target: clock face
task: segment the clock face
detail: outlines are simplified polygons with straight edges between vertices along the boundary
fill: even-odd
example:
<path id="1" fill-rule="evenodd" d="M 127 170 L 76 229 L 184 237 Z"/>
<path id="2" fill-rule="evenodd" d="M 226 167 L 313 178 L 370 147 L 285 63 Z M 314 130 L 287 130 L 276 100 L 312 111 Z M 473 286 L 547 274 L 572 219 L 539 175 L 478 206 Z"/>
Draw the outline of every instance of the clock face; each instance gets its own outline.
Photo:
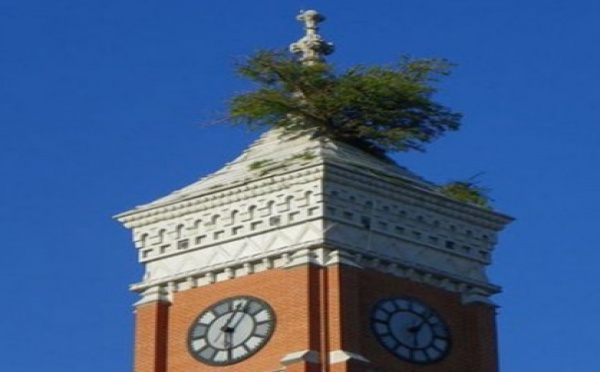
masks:
<path id="1" fill-rule="evenodd" d="M 382 300 L 375 305 L 371 314 L 371 328 L 381 345 L 397 357 L 408 362 L 419 364 L 428 364 L 440 361 L 448 354 L 451 344 L 450 334 L 446 324 L 436 311 L 421 301 L 408 297 L 399 297 Z"/>
<path id="2" fill-rule="evenodd" d="M 188 340 L 188 348 L 190 352 L 197 360 L 210 365 L 230 365 L 241 361 L 251 356 L 257 352 L 267 343 L 275 328 L 275 314 L 271 307 L 265 302 L 257 298 L 246 296 L 242 296 L 225 299 L 209 307 L 198 316 L 189 329 Z"/>

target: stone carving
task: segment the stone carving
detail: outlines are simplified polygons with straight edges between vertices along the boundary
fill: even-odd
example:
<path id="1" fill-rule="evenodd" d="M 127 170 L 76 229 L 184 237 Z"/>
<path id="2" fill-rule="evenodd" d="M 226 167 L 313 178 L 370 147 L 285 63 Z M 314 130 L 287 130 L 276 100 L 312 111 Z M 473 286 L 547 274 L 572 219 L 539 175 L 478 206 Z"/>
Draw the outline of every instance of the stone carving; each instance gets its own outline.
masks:
<path id="1" fill-rule="evenodd" d="M 318 62 L 323 62 L 326 55 L 330 55 L 334 50 L 333 44 L 324 40 L 318 33 L 318 24 L 326 19 L 324 16 L 313 10 L 308 10 L 300 13 L 297 17 L 297 19 L 305 24 L 306 35 L 297 42 L 290 45 L 290 52 L 298 54 L 302 54 L 300 60 L 309 65 Z"/>
<path id="2" fill-rule="evenodd" d="M 305 264 L 326 265 L 342 264 L 363 267 L 458 292 L 469 293 L 468 301 L 481 301 L 497 292 L 499 288 L 490 283 L 485 274 L 485 267 L 489 264 L 497 233 L 511 219 L 500 214 L 447 200 L 434 192 L 427 183 L 405 169 L 354 151 L 342 144 L 335 145 L 307 136 L 299 136 L 289 139 L 276 132 L 267 134 L 240 157 L 215 173 L 160 200 L 119 215 L 118 219 L 133 230 L 134 239 L 140 254 L 140 262 L 146 266 L 146 276 L 131 288 L 142 294 L 144 301 L 163 297 L 176 290 L 205 285 L 267 270 Z M 276 162 L 286 162 L 286 168 L 279 168 L 266 175 L 254 175 L 247 165 L 267 159 Z M 312 155 L 310 162 L 292 155 L 309 151 Z M 214 189 L 212 185 L 230 185 Z"/>

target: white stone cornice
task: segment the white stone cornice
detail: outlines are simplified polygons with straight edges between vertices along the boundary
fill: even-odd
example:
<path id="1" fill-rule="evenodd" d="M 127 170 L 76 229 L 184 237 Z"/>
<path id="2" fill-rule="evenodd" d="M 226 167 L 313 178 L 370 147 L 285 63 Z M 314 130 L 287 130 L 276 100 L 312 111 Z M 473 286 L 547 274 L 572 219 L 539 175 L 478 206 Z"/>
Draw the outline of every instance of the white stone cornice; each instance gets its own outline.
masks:
<path id="1" fill-rule="evenodd" d="M 323 246 L 323 239 L 288 246 L 284 249 L 280 249 L 274 252 L 266 252 L 260 255 L 256 255 L 247 258 L 242 262 L 238 259 L 233 258 L 229 261 L 212 265 L 207 265 L 193 269 L 156 279 L 151 279 L 132 285 L 130 289 L 136 292 L 141 292 L 149 288 L 157 286 L 162 286 L 170 282 L 176 282 L 187 281 L 190 277 L 194 278 L 203 277 L 214 277 L 215 280 L 210 280 L 205 284 L 211 284 L 215 281 L 230 279 L 277 268 L 285 268 L 293 259 L 293 253 L 298 252 L 303 256 L 306 248 L 312 247 L 314 248 Z M 226 272 L 232 273 L 232 275 L 226 275 L 216 278 L 216 274 Z M 250 270 L 247 264 L 251 265 Z"/>
<path id="2" fill-rule="evenodd" d="M 340 264 L 353 266 L 360 269 L 373 270 L 412 281 L 429 285 L 453 292 L 462 293 L 465 303 L 480 302 L 492 304 L 489 297 L 500 292 L 500 288 L 494 285 L 422 265 L 416 265 L 412 262 L 400 260 L 396 257 L 387 257 L 380 255 L 366 255 L 362 252 L 357 252 L 352 249 L 341 247 L 335 243 L 335 249 L 321 242 L 315 242 L 292 247 L 274 254 L 254 257 L 243 264 L 232 262 L 191 270 L 155 280 L 148 280 L 131 286 L 131 290 L 142 294 L 142 299 L 138 304 L 160 300 L 169 301 L 174 292 L 194 288 L 274 269 L 282 269 L 293 267 L 294 259 L 299 259 L 299 264 L 311 264 L 325 267 Z M 313 257 L 309 260 L 305 259 L 308 255 Z"/>
<path id="3" fill-rule="evenodd" d="M 433 210 L 442 214 L 484 226 L 497 231 L 503 229 L 505 225 L 513 221 L 512 217 L 490 210 L 458 201 L 445 196 L 410 179 L 391 175 L 385 175 L 385 179 L 379 179 L 373 176 L 374 172 L 367 170 L 363 173 L 348 169 L 338 164 L 328 164 L 325 173 L 325 179 L 335 182 L 342 182 L 346 185 L 360 190 L 375 191 L 383 197 L 400 200 L 404 203 L 411 205 L 426 205 Z"/>
<path id="4" fill-rule="evenodd" d="M 484 259 L 468 254 L 453 250 L 446 249 L 438 246 L 435 246 L 426 242 L 405 236 L 396 236 L 390 233 L 372 230 L 371 232 L 364 232 L 367 234 L 377 235 L 379 237 L 385 237 L 391 239 L 397 240 L 399 245 L 404 243 L 425 248 L 426 249 L 438 252 L 446 256 L 468 259 L 469 261 L 473 261 L 483 266 L 488 265 L 491 261 L 488 259 Z M 326 241 L 331 245 L 341 244 L 346 247 L 355 249 L 360 252 L 365 251 L 365 247 L 363 246 L 349 244 L 345 242 L 336 240 L 330 238 Z M 356 224 L 350 224 L 347 222 L 340 219 L 334 219 L 330 217 L 327 219 L 334 222 L 333 223 L 339 226 L 344 225 L 350 227 L 356 227 Z"/>
<path id="5" fill-rule="evenodd" d="M 482 302 L 501 289 L 488 282 L 485 267 L 490 264 L 497 233 L 513 219 L 508 216 L 449 198 L 436 191 L 436 186 L 389 160 L 374 157 L 351 146 L 307 133 L 294 134 L 273 130 L 266 133 L 239 157 L 218 171 L 160 199 L 116 216 L 119 221 L 132 230 L 140 261 L 146 268 L 143 281 L 132 286 L 132 290 L 142 293 L 145 300 L 153 301 L 175 292 L 275 269 L 282 269 L 303 265 L 350 265 L 359 269 L 374 270 L 463 294 L 464 302 Z"/>
<path id="6" fill-rule="evenodd" d="M 487 293 L 479 288 L 474 287 L 462 293 L 462 303 L 465 304 L 477 304 L 475 303 L 483 304 L 494 307 L 499 307 L 494 301 L 492 301 Z"/>
<path id="7" fill-rule="evenodd" d="M 279 226 L 270 227 L 256 231 L 234 236 L 230 235 L 224 238 L 203 244 L 193 244 L 184 250 L 173 250 L 170 252 L 164 253 L 151 258 L 145 259 L 142 261 L 146 264 L 156 261 L 160 261 L 168 258 L 182 255 L 186 255 L 188 256 L 195 251 L 219 248 L 233 242 L 240 241 L 249 242 L 253 238 L 270 234 L 275 234 L 283 228 Z M 309 224 L 318 224 L 322 219 L 321 215 L 316 217 L 306 218 L 296 223 L 289 223 L 285 225 L 285 228 L 292 228 Z M 296 243 L 303 244 L 296 242 L 294 244 L 290 244 L 290 246 L 296 246 Z M 322 239 L 317 240 L 322 242 Z"/>
<path id="8" fill-rule="evenodd" d="M 146 288 L 141 292 L 141 296 L 142 296 L 140 300 L 133 305 L 137 307 L 141 305 L 158 302 L 171 303 L 171 297 L 168 289 L 160 285 L 155 286 L 151 286 Z"/>
<path id="9" fill-rule="evenodd" d="M 271 130 L 265 134 L 238 157 L 220 170 L 186 187 L 156 201 L 136 208 L 131 211 L 119 214 L 115 218 L 132 228 L 135 220 L 160 214 L 170 210 L 180 209 L 185 204 L 208 203 L 210 199 L 220 199 L 224 196 L 221 191 L 231 192 L 231 188 L 237 188 L 236 193 L 248 186 L 252 188 L 262 187 L 265 181 L 273 183 L 279 183 L 285 181 L 285 177 L 295 178 L 305 176 L 306 169 L 314 168 L 315 164 L 326 162 L 351 163 L 372 169 L 382 169 L 417 180 L 419 178 L 404 168 L 376 158 L 348 145 L 332 141 L 323 137 L 314 136 L 313 132 L 291 133 L 279 130 Z"/>
<path id="10" fill-rule="evenodd" d="M 350 252 L 343 250 L 332 250 L 329 254 L 324 262 L 325 266 L 342 265 L 351 266 L 362 269 L 364 268 L 358 261 L 355 255 Z"/>
<path id="11" fill-rule="evenodd" d="M 240 185 L 232 186 L 201 196 L 197 196 L 193 199 L 176 202 L 172 204 L 160 206 L 151 209 L 135 210 L 114 216 L 128 228 L 134 228 L 164 220 L 176 218 L 180 216 L 225 205 L 234 202 L 287 189 L 296 182 L 300 181 L 304 183 L 322 178 L 343 181 L 348 185 L 357 188 L 371 191 L 375 189 L 383 196 L 392 197 L 407 204 L 420 205 L 424 203 L 437 212 L 445 215 L 481 225 L 494 230 L 500 230 L 514 219 L 501 213 L 460 202 L 424 187 L 409 178 L 395 177 L 389 175 L 384 179 L 373 178 L 371 170 L 367 173 L 360 173 L 336 164 L 324 163 L 326 164 L 315 164 L 283 174 L 268 176 Z"/>
<path id="12" fill-rule="evenodd" d="M 371 253 L 367 254 L 352 247 L 340 247 L 337 242 L 333 245 L 345 251 L 344 258 L 347 262 L 354 262 L 356 266 L 365 269 L 373 269 L 380 272 L 402 277 L 418 282 L 429 284 L 440 288 L 451 289 L 449 283 L 453 283 L 454 291 L 462 292 L 468 289 L 477 288 L 476 292 L 480 294 L 490 296 L 501 292 L 501 287 L 489 283 L 435 268 L 394 257 Z M 333 253 L 330 257 L 335 257 L 338 253 Z"/>
<path id="13" fill-rule="evenodd" d="M 114 217 L 128 228 L 137 228 L 149 224 L 179 217 L 185 215 L 215 208 L 235 202 L 288 189 L 296 183 L 307 183 L 321 178 L 322 170 L 321 164 L 313 164 L 302 169 L 293 171 L 283 174 L 267 176 L 239 185 L 234 185 L 221 189 L 217 189 L 207 194 L 194 196 L 192 199 L 173 202 L 173 204 L 161 205 L 151 208 L 137 209 L 119 214 Z"/>

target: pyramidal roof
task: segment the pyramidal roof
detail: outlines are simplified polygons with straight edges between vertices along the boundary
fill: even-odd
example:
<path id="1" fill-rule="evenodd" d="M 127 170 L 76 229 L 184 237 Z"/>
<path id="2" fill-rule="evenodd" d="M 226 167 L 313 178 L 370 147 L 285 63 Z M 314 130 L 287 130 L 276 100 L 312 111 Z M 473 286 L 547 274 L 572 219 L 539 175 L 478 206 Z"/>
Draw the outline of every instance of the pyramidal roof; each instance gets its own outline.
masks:
<path id="1" fill-rule="evenodd" d="M 316 136 L 314 131 L 291 132 L 280 129 L 272 129 L 265 133 L 237 158 L 219 170 L 190 185 L 148 204 L 139 206 L 130 211 L 120 214 L 117 218 L 123 216 L 162 207 L 233 188 L 273 176 L 282 175 L 318 165 L 342 167 L 354 172 L 407 182 L 418 188 L 434 191 L 434 185 L 421 178 L 407 169 L 398 165 L 389 158 L 383 159 L 367 153 L 353 146 L 321 136 Z M 319 29 L 318 24 L 326 18 L 314 10 L 301 11 L 296 19 L 305 24 L 306 35 L 297 42 L 290 45 L 290 52 L 302 55 L 299 59 L 308 65 L 323 60 L 325 56 L 333 52 L 333 44 L 325 41 L 317 32 Z"/>
<path id="2" fill-rule="evenodd" d="M 285 132 L 279 129 L 271 129 L 252 144 L 237 158 L 219 170 L 189 185 L 155 201 L 138 207 L 121 215 L 139 212 L 191 199 L 225 189 L 249 183 L 259 179 L 292 172 L 318 164 L 332 165 L 341 167 L 365 174 L 381 175 L 410 182 L 416 187 L 432 190 L 434 185 L 395 163 L 390 159 L 381 159 L 350 145 L 323 137 L 317 137 L 311 132 L 295 133 Z"/>

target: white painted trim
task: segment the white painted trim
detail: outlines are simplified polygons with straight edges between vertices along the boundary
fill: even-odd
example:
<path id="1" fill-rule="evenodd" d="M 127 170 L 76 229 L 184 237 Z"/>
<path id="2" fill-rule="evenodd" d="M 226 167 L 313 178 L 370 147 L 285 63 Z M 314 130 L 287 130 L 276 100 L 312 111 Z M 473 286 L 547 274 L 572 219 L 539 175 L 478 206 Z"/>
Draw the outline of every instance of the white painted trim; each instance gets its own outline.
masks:
<path id="1" fill-rule="evenodd" d="M 333 364 L 342 363 L 346 362 L 350 360 L 357 360 L 366 363 L 371 363 L 368 359 L 359 354 L 350 352 L 343 350 L 336 350 L 329 353 L 329 365 Z"/>
<path id="2" fill-rule="evenodd" d="M 317 351 L 311 350 L 302 350 L 304 351 L 299 351 L 286 354 L 281 360 L 281 363 L 286 366 L 292 364 L 300 362 L 305 362 L 312 363 L 316 364 L 320 362 L 320 355 Z"/>
<path id="3" fill-rule="evenodd" d="M 165 287 L 157 285 L 158 286 L 153 286 L 146 289 L 141 293 L 142 298 L 133 305 L 137 307 L 141 305 L 157 302 L 171 303 L 171 297 L 168 290 Z"/>
<path id="4" fill-rule="evenodd" d="M 487 305 L 494 307 L 499 307 L 496 303 L 489 298 L 489 295 L 482 291 L 477 288 L 473 288 L 469 290 L 462 294 L 462 298 L 461 299 L 463 304 L 470 304 L 479 303 Z"/>

